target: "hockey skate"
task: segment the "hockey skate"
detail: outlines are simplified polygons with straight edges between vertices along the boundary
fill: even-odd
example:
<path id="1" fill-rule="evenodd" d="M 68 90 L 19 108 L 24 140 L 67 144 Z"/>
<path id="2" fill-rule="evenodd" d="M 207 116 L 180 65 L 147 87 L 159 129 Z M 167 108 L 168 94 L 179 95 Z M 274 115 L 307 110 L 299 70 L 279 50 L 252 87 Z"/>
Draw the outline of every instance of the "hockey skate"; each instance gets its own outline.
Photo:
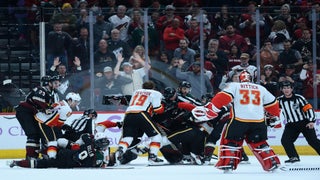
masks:
<path id="1" fill-rule="evenodd" d="M 293 157 L 289 158 L 289 159 L 285 161 L 285 164 L 290 166 L 291 165 L 295 165 L 299 163 L 300 161 L 301 160 L 297 157 Z"/>
<path id="2" fill-rule="evenodd" d="M 202 165 L 203 164 L 202 159 L 203 158 L 199 155 L 193 154 L 195 153 L 190 153 L 191 157 L 194 159 L 194 163 L 197 165 Z"/>
<path id="3" fill-rule="evenodd" d="M 244 153 L 243 152 L 240 162 L 240 164 L 250 164 L 250 162 L 248 156 Z"/>
<path id="4" fill-rule="evenodd" d="M 15 160 L 11 160 L 13 161 L 7 161 L 6 165 L 7 164 L 10 168 L 16 167 L 14 166 L 18 166 Z"/>
<path id="5" fill-rule="evenodd" d="M 155 154 L 149 153 L 148 160 L 148 165 L 151 166 L 163 165 L 164 163 L 164 161 L 156 156 Z"/>
<path id="6" fill-rule="evenodd" d="M 123 157 L 124 151 L 123 153 L 123 148 L 121 147 L 119 147 L 115 153 L 114 157 L 115 155 L 115 166 L 117 166 L 121 164 L 121 161 Z"/>

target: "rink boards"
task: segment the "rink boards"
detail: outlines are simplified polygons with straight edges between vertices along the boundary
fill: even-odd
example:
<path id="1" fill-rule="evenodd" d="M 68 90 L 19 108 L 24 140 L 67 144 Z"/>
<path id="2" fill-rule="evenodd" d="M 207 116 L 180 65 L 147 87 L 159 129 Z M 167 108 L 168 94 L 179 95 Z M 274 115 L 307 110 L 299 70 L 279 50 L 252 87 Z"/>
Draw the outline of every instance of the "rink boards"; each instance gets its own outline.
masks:
<path id="1" fill-rule="evenodd" d="M 25 134 L 17 120 L 14 113 L 0 113 L 0 158 L 20 158 L 24 157 L 25 153 L 24 148 L 26 140 Z M 284 126 L 280 129 L 268 129 L 268 141 L 274 150 L 279 154 L 285 154 L 284 150 L 281 145 L 280 141 Z M 301 135 L 298 139 L 295 144 L 300 155 L 316 155 L 316 152 L 309 146 L 305 140 L 305 138 Z M 96 122 L 107 120 L 107 119 L 115 122 L 123 120 L 124 114 L 116 112 L 98 112 L 98 118 Z M 121 130 L 116 127 L 114 128 L 108 128 L 105 132 L 109 138 L 111 148 L 113 151 L 121 135 Z M 316 112 L 317 119 L 315 125 L 315 129 L 318 137 L 320 140 L 320 112 Z M 81 116 L 83 112 L 74 112 L 70 118 L 69 116 L 69 120 L 71 120 Z M 143 140 L 145 144 L 148 144 L 148 139 L 144 136 Z M 244 147 L 247 153 L 251 154 L 245 143 Z M 285 120 L 282 122 L 285 123 Z"/>

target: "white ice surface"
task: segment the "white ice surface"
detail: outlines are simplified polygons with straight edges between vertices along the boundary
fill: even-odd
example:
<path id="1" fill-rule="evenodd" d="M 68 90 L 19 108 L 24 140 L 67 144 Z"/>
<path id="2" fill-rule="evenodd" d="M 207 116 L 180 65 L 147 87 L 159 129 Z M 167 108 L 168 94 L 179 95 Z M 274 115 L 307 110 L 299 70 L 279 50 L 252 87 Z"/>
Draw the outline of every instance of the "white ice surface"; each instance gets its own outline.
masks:
<path id="1" fill-rule="evenodd" d="M 237 170 L 227 174 L 217 169 L 213 165 L 205 166 L 195 166 L 180 165 L 146 167 L 147 161 L 146 157 L 141 157 L 131 162 L 128 166 L 134 167 L 134 169 L 57 169 L 53 168 L 45 169 L 32 169 L 15 167 L 11 168 L 6 165 L 7 158 L 0 160 L 0 179 L 3 180 L 77 180 L 320 180 L 320 170 L 308 171 L 284 171 L 278 170 L 275 172 L 265 172 L 254 156 L 249 156 L 251 164 L 240 164 Z M 320 168 L 320 156 L 301 156 L 301 162 L 297 165 L 289 167 L 293 168 L 299 167 L 306 168 Z M 281 163 L 288 158 L 285 156 L 280 156 Z M 216 163 L 215 159 L 212 163 Z"/>

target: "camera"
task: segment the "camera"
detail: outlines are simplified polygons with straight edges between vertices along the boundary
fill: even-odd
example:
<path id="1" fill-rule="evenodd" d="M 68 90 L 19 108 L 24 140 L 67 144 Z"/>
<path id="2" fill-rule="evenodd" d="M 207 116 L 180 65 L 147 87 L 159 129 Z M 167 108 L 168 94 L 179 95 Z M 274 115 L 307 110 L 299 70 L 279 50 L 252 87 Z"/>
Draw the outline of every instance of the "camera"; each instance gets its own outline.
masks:
<path id="1" fill-rule="evenodd" d="M 125 106 L 129 105 L 129 104 L 131 97 L 130 95 L 114 94 L 110 94 L 108 95 L 104 95 L 103 97 L 102 104 L 105 105 L 125 105 Z"/>

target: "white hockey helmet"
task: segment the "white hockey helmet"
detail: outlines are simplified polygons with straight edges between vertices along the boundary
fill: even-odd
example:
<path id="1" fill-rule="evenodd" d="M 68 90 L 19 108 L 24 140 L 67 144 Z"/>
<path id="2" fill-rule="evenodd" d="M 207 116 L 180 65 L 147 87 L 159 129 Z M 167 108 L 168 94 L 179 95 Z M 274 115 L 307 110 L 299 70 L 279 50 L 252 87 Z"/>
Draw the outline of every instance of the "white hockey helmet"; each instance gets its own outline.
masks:
<path id="1" fill-rule="evenodd" d="M 80 104 L 81 100 L 81 98 L 79 94 L 78 93 L 70 92 L 66 95 L 66 100 L 69 101 L 67 100 L 72 100 L 72 101 L 76 106 L 77 110 L 79 110 L 78 105 Z"/>

